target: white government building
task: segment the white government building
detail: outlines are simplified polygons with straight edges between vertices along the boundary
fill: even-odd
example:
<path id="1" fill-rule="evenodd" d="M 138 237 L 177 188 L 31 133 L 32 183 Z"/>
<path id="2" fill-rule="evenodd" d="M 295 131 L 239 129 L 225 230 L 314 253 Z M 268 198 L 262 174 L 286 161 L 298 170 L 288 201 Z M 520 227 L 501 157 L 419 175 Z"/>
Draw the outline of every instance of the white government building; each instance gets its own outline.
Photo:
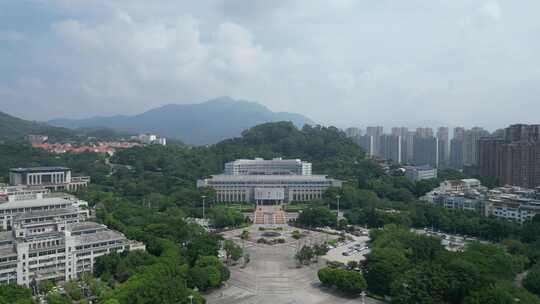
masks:
<path id="1" fill-rule="evenodd" d="M 28 189 L 22 186 L 0 188 L 0 193 L 7 193 L 0 202 L 0 284 L 12 283 L 29 286 L 34 282 L 38 282 L 42 280 L 63 281 L 78 278 L 83 272 L 92 272 L 95 258 L 113 252 L 120 252 L 126 250 L 145 250 L 144 244 L 134 241 L 128 240 L 122 233 L 108 229 L 105 225 L 87 221 L 90 215 L 87 202 L 78 199 L 71 195 L 60 193 L 51 193 L 42 186 L 41 190 L 35 186 Z"/>
<path id="2" fill-rule="evenodd" d="M 216 192 L 216 202 L 252 202 L 258 205 L 287 203 L 294 202 L 301 202 L 321 199 L 325 191 L 330 187 L 342 187 L 342 182 L 323 175 L 312 175 L 312 164 L 298 159 L 285 159 L 277 158 L 270 160 L 265 160 L 260 157 L 252 160 L 242 159 L 231 162 L 225 164 L 225 170 L 223 174 L 215 175 L 197 182 L 197 187 L 212 187 Z"/>

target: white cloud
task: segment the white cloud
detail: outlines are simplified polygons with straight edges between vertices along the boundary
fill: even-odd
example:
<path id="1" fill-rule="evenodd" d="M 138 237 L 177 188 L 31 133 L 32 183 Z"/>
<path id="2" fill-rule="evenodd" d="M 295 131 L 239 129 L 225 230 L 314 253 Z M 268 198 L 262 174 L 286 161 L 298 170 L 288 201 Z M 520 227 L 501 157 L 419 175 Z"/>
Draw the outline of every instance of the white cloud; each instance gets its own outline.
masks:
<path id="1" fill-rule="evenodd" d="M 3 77 L 40 78 L 47 90 L 40 90 L 11 80 L 2 85 L 20 94 L 14 99 L 36 104 L 45 99 L 54 106 L 27 114 L 33 118 L 47 118 L 53 116 L 86 116 L 100 114 L 135 113 L 170 102 L 187 103 L 224 95 L 260 101 L 275 110 L 300 112 L 320 121 L 344 125 L 382 122 L 401 123 L 397 118 L 413 121 L 429 119 L 459 123 L 482 124 L 455 109 L 486 114 L 480 118 L 489 121 L 505 103 L 519 97 L 538 113 L 540 106 L 525 96 L 539 79 L 540 44 L 537 40 L 540 19 L 536 16 L 540 3 L 535 0 L 514 1 L 458 0 L 448 1 L 414 0 L 405 1 L 303 0 L 268 1 L 264 0 L 152 1 L 122 0 L 34 0 L 52 13 L 49 29 L 27 38 L 33 48 L 21 48 L 21 56 L 0 57 L 11 65 L 11 72 Z M 509 119 L 516 120 L 520 113 L 516 110 Z M 35 107 L 20 107 L 21 113 Z M 55 113 L 57 108 L 66 109 L 65 113 Z"/>
<path id="2" fill-rule="evenodd" d="M 485 3 L 479 10 L 483 15 L 490 18 L 495 21 L 499 21 L 502 17 L 502 9 L 500 5 L 496 2 L 488 2 L 490 3 Z"/>

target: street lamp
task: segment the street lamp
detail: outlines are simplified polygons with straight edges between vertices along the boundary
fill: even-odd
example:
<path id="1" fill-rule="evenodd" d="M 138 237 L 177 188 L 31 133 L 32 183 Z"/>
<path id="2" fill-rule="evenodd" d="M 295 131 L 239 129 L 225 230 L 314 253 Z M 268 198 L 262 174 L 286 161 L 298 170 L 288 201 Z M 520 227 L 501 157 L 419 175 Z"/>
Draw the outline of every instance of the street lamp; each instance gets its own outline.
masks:
<path id="1" fill-rule="evenodd" d="M 193 295 L 189 295 L 188 298 L 190 300 L 190 304 L 193 304 L 193 297 L 194 299 Z"/>

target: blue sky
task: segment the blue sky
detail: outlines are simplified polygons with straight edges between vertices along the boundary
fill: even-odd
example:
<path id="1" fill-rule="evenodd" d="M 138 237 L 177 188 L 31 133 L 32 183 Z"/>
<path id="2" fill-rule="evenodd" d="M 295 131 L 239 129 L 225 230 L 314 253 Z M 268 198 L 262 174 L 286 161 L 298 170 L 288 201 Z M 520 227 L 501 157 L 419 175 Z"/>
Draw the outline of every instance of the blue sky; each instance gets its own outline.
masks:
<path id="1" fill-rule="evenodd" d="M 168 103 L 191 103 L 226 95 L 236 98 L 257 101 L 276 111 L 300 112 L 321 123 L 345 126 L 375 124 L 416 124 L 429 121 L 453 125 L 501 127 L 513 122 L 537 122 L 540 111 L 540 34 L 539 1 L 427 0 L 394 1 L 386 0 L 289 0 L 277 1 L 255 0 L 148 1 L 128 0 L 0 0 L 0 110 L 29 119 L 45 120 L 56 117 L 87 117 L 96 115 L 133 114 Z"/>

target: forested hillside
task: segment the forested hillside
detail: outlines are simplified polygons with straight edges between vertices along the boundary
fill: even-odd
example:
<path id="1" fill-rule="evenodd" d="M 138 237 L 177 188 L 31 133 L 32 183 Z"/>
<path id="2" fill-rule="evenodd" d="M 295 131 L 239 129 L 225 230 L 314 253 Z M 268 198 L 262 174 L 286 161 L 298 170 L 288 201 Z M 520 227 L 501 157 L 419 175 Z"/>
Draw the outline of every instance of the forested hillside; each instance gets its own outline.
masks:
<path id="1" fill-rule="evenodd" d="M 24 120 L 7 114 L 0 111 L 0 139 L 9 139 L 22 138 L 27 135 L 31 134 L 42 135 L 46 135 L 53 139 L 62 139 L 74 136 L 75 132 L 71 130 L 59 127 L 55 127 L 44 123 Z"/>

